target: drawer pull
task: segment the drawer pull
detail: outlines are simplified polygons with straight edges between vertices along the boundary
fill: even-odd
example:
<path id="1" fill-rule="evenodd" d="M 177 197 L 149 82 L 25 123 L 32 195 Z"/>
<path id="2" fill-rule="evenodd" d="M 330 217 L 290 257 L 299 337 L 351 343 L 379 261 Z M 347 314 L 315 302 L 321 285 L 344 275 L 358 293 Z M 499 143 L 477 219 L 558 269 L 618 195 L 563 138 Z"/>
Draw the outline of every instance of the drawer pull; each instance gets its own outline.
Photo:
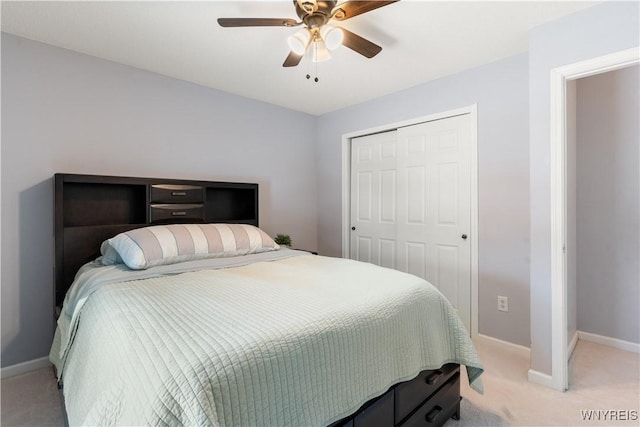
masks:
<path id="1" fill-rule="evenodd" d="M 188 214 L 184 211 L 177 211 L 175 212 L 171 212 L 171 215 L 174 216 L 185 216 Z"/>
<path id="2" fill-rule="evenodd" d="M 171 192 L 171 195 L 174 196 L 186 196 L 187 194 L 186 192 L 182 191 L 175 191 Z"/>
<path id="3" fill-rule="evenodd" d="M 437 370 L 426 378 L 425 380 L 427 384 L 432 385 L 436 383 L 439 377 L 443 375 L 442 371 Z"/>
<path id="4" fill-rule="evenodd" d="M 439 406 L 435 406 L 426 416 L 426 421 L 430 423 L 433 423 L 437 418 L 442 410 L 443 409 Z"/>

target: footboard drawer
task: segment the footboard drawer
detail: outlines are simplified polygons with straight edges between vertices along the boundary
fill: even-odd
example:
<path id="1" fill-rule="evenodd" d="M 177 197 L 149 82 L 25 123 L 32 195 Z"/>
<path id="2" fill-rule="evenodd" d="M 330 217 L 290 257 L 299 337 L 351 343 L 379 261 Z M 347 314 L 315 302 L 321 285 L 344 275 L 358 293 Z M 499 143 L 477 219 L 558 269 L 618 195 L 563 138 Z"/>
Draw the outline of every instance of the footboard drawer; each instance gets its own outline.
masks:
<path id="1" fill-rule="evenodd" d="M 394 427 L 394 420 L 393 410 L 394 404 L 394 390 L 390 390 L 368 407 L 363 410 L 353 419 L 353 427 Z"/>
<path id="2" fill-rule="evenodd" d="M 423 371 L 414 379 L 392 386 L 385 394 L 366 403 L 353 414 L 329 425 L 328 427 L 414 427 L 418 426 L 441 427 L 452 417 L 459 420 L 460 386 L 460 366 L 456 364 L 447 364 L 436 370 Z"/>
<path id="3" fill-rule="evenodd" d="M 442 426 L 449 418 L 458 413 L 459 409 L 460 395 L 460 375 L 457 371 L 445 384 L 412 415 L 400 426 L 405 427 L 413 427 Z"/>
<path id="4" fill-rule="evenodd" d="M 445 364 L 440 369 L 429 371 L 423 371 L 414 379 L 398 385 L 395 389 L 395 419 L 402 420 L 406 417 L 433 394 L 452 376 L 459 371 L 459 365 L 455 364 Z"/>

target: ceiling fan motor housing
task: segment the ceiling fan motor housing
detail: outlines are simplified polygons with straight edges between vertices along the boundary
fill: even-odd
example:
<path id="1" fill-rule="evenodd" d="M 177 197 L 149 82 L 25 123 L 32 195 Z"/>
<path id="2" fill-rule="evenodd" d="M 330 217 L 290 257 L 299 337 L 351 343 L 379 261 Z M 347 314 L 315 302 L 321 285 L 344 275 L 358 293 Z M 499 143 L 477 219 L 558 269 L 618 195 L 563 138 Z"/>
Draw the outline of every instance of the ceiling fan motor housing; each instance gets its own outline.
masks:
<path id="1" fill-rule="evenodd" d="M 310 29 L 314 28 L 318 28 L 327 23 L 331 19 L 333 10 L 337 2 L 336 0 L 293 0 L 296 10 L 296 12 L 299 17 Z"/>

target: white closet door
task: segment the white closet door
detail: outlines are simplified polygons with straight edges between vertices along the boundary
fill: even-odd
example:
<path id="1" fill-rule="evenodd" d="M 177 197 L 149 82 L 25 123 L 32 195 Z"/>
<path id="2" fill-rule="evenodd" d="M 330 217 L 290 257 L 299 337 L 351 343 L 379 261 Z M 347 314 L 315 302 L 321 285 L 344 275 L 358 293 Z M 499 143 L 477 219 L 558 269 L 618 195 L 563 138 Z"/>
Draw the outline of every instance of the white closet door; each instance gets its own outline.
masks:
<path id="1" fill-rule="evenodd" d="M 424 278 L 438 288 L 457 310 L 466 327 L 470 332 L 471 303 L 471 255 L 470 234 L 471 216 L 470 151 L 471 135 L 469 114 L 406 127 L 398 130 L 398 223 L 397 232 L 399 269 Z"/>
<path id="2" fill-rule="evenodd" d="M 352 139 L 351 196 L 351 243 L 350 258 L 396 269 L 397 205 L 397 134 L 395 130 L 383 133 Z"/>
<path id="3" fill-rule="evenodd" d="M 397 130 L 353 139 L 351 157 L 351 235 L 350 258 L 400 270 L 422 277 L 437 287 L 448 299 L 457 310 L 467 329 L 471 332 L 471 182 L 470 178 L 471 120 L 468 114 L 405 127 Z"/>

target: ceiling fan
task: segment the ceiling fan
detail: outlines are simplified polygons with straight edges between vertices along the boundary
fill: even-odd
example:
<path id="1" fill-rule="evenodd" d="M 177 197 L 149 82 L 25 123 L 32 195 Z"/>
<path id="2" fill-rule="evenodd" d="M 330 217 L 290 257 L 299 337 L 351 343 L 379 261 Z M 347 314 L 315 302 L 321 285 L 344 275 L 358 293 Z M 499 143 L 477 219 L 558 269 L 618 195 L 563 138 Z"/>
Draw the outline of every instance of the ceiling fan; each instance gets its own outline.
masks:
<path id="1" fill-rule="evenodd" d="M 298 65 L 306 52 L 310 53 L 312 62 L 319 62 L 330 58 L 329 51 L 343 45 L 368 58 L 372 58 L 383 49 L 374 43 L 346 29 L 328 24 L 332 20 L 343 21 L 393 3 L 400 0 L 348 0 L 340 4 L 335 0 L 293 0 L 296 12 L 301 21 L 289 18 L 218 18 L 218 24 L 223 27 L 250 27 L 271 26 L 294 27 L 305 25 L 300 31 L 288 38 L 288 44 L 291 51 L 283 63 L 283 67 L 292 67 Z"/>

